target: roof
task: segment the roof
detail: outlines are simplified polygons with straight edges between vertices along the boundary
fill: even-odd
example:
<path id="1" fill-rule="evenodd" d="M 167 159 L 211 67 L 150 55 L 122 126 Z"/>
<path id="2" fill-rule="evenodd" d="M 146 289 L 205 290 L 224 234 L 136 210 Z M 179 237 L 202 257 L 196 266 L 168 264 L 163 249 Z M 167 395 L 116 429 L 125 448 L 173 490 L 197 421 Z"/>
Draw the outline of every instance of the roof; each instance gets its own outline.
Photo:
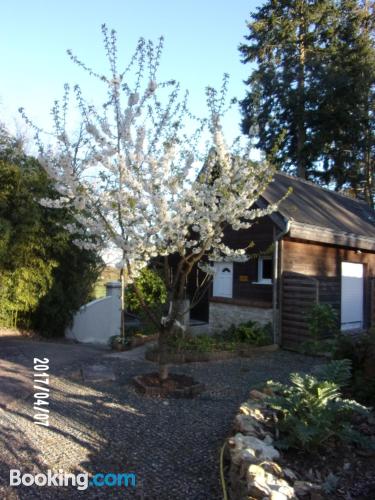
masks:
<path id="1" fill-rule="evenodd" d="M 277 172 L 262 197 L 268 203 L 276 203 L 292 187 L 292 193 L 280 203 L 278 212 L 284 220 L 284 227 L 287 222 L 290 236 L 303 239 L 375 251 L 375 211 L 364 202 L 330 190 L 299 178 L 293 177 L 283 173 Z M 280 226 L 280 218 L 274 221 Z"/>

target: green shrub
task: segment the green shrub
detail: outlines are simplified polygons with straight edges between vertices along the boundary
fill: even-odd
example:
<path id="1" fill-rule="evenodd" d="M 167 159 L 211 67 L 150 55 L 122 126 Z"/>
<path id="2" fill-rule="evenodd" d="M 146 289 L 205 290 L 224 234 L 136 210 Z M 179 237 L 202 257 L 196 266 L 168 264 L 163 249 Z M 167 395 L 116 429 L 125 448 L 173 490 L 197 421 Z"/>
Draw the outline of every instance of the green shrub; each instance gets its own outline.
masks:
<path id="1" fill-rule="evenodd" d="M 358 400 L 366 404 L 375 405 L 375 380 L 365 376 L 365 365 L 368 361 L 367 358 L 374 348 L 375 342 L 375 337 L 371 331 L 366 335 L 355 336 L 343 334 L 337 337 L 334 353 L 334 357 L 337 359 L 347 358 L 351 360 L 352 366 L 352 378 L 350 386 L 350 390 Z"/>
<path id="2" fill-rule="evenodd" d="M 350 359 L 352 363 L 353 371 L 356 371 L 361 368 L 370 342 L 370 338 L 366 336 L 360 336 L 356 337 L 349 334 L 341 334 L 336 338 L 335 347 L 334 345 L 333 355 L 335 359 Z"/>
<path id="3" fill-rule="evenodd" d="M 310 309 L 308 313 L 307 318 L 309 332 L 311 336 L 314 340 L 320 340 L 327 337 L 331 337 L 335 335 L 338 331 L 338 317 L 336 312 L 331 305 L 325 304 L 314 304 Z"/>
<path id="4" fill-rule="evenodd" d="M 172 337 L 169 342 L 170 347 L 178 351 L 184 350 L 188 351 L 205 352 L 209 352 L 215 350 L 234 350 L 236 345 L 234 342 L 229 342 L 218 336 L 213 336 L 205 334 L 193 336 L 191 335 L 176 335 Z"/>
<path id="5" fill-rule="evenodd" d="M 149 268 L 145 268 L 141 270 L 139 277 L 136 280 L 136 284 L 142 294 L 144 300 L 147 305 L 153 307 L 157 307 L 167 302 L 167 291 L 164 282 L 156 272 Z M 133 312 L 137 313 L 141 311 L 142 307 L 138 297 L 135 292 L 134 287 L 130 286 L 126 289 L 125 299 L 126 309 Z"/>
<path id="6" fill-rule="evenodd" d="M 308 354 L 333 353 L 336 343 L 336 336 L 338 332 L 338 318 L 337 313 L 330 305 L 324 304 L 315 304 L 310 309 L 307 316 L 308 328 L 311 339 L 300 344 L 299 349 L 301 353 Z"/>
<path id="7" fill-rule="evenodd" d="M 251 321 L 241 324 L 237 326 L 233 325 L 228 329 L 222 332 L 221 336 L 226 340 L 233 342 L 241 343 L 245 343 L 251 345 L 260 346 L 270 344 L 272 343 L 272 324 L 270 323 L 263 325 L 255 321 Z"/>
<path id="8" fill-rule="evenodd" d="M 341 360 L 334 360 L 320 368 L 317 373 L 318 378 L 323 381 L 327 380 L 334 383 L 342 388 L 348 386 L 352 376 L 352 364 L 350 359 L 343 359 Z"/>
<path id="9" fill-rule="evenodd" d="M 129 347 L 131 342 L 129 338 L 127 338 L 123 339 L 120 335 L 114 335 L 109 338 L 108 343 L 111 348 L 111 349 L 115 349 L 116 347 L 120 345 L 125 347 Z"/>
<path id="10" fill-rule="evenodd" d="M 72 214 L 64 209 L 59 210 L 49 209 L 40 205 L 38 200 L 57 196 L 51 183 L 43 169 L 35 159 L 24 154 L 19 144 L 0 129 L 0 325 L 13 327 L 30 328 L 45 336 L 63 335 L 74 313 L 83 304 L 89 300 L 92 288 L 101 267 L 101 260 L 95 252 L 81 249 L 72 243 L 74 238 L 64 229 L 65 225 L 72 222 Z"/>
<path id="11" fill-rule="evenodd" d="M 280 436 L 277 446 L 286 448 L 291 447 L 306 450 L 316 450 L 328 440 L 334 438 L 343 441 L 355 442 L 363 446 L 373 446 L 369 441 L 351 426 L 352 413 L 367 413 L 368 409 L 355 401 L 342 398 L 340 384 L 347 384 L 350 377 L 350 360 L 341 360 L 329 365 L 317 376 L 292 373 L 290 377 L 291 385 L 285 385 L 270 381 L 267 385 L 273 389 L 275 394 L 267 399 L 270 407 L 278 412 Z"/>
<path id="12" fill-rule="evenodd" d="M 199 335 L 195 336 L 185 335 L 177 335 L 171 340 L 170 345 L 178 350 L 188 350 L 200 352 L 213 351 L 216 347 L 216 343 L 215 339 L 211 336 L 207 335 Z"/>

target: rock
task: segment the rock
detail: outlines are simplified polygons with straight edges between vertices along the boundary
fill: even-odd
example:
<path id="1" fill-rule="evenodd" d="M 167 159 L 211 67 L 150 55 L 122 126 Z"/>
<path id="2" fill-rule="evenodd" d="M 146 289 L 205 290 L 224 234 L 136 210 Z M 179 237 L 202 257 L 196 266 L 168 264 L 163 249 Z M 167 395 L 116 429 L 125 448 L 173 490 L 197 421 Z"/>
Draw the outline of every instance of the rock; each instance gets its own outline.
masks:
<path id="1" fill-rule="evenodd" d="M 247 435 L 252 435 L 256 436 L 262 433 L 262 430 L 257 420 L 250 416 L 242 414 L 238 414 L 235 418 L 235 424 L 234 422 L 235 430 Z"/>
<path id="2" fill-rule="evenodd" d="M 248 487 L 248 494 L 253 498 L 257 499 L 270 498 L 270 497 L 272 490 L 265 483 L 261 481 L 256 480 L 251 482 L 251 483 Z"/>
<path id="3" fill-rule="evenodd" d="M 268 395 L 255 389 L 254 389 L 250 391 L 249 395 L 252 399 L 257 400 L 261 400 L 261 401 L 267 398 L 268 396 Z"/>
<path id="4" fill-rule="evenodd" d="M 319 493 L 321 489 L 322 488 L 318 485 L 307 481 L 302 481 L 296 480 L 293 485 L 295 492 L 298 496 L 306 496 L 310 494 L 310 492 L 315 491 L 313 492 Z"/>
<path id="5" fill-rule="evenodd" d="M 283 493 L 279 491 L 271 491 L 270 500 L 288 500 L 288 498 L 291 498 L 287 496 Z"/>
<path id="6" fill-rule="evenodd" d="M 262 461 L 273 461 L 279 458 L 279 452 L 272 446 L 268 445 L 258 438 L 252 436 L 248 436 L 238 433 L 228 441 L 230 448 L 232 460 L 235 464 L 240 465 L 242 461 L 247 461 L 251 463 Z"/>
<path id="7" fill-rule="evenodd" d="M 271 435 L 267 434 L 264 438 L 263 441 L 265 444 L 270 445 L 273 443 L 273 437 L 272 439 Z"/>
<path id="8" fill-rule="evenodd" d="M 247 475 L 251 478 L 265 478 L 266 472 L 263 468 L 262 466 L 255 464 L 251 464 L 251 465 L 247 467 Z"/>
<path id="9" fill-rule="evenodd" d="M 293 488 L 289 486 L 288 487 L 282 486 L 275 490 L 273 489 L 269 498 L 272 500 L 289 500 L 296 499 L 295 493 Z"/>
<path id="10" fill-rule="evenodd" d="M 274 493 L 279 493 L 277 494 L 282 495 L 287 499 L 296 499 L 295 491 L 294 488 L 288 485 L 283 485 L 279 487 L 279 489 Z M 280 497 L 275 497 L 275 499 L 276 500 L 282 500 L 282 499 L 281 495 Z M 274 497 L 270 497 L 273 498 L 274 498 Z"/>
<path id="11" fill-rule="evenodd" d="M 314 490 L 310 492 L 310 500 L 324 500 L 324 498 L 320 492 Z"/>
<path id="12" fill-rule="evenodd" d="M 262 406 L 257 403 L 251 402 L 253 401 L 247 401 L 241 405 L 240 408 L 240 413 L 245 414 L 243 415 L 249 416 L 262 423 L 265 419 L 263 414 L 261 410 Z"/>
<path id="13" fill-rule="evenodd" d="M 266 478 L 266 473 L 261 466 L 253 464 L 248 467 L 246 478 L 247 480 L 248 489 L 248 493 L 252 496 L 258 499 L 262 499 L 266 495 L 268 498 L 271 493 L 271 488 L 267 485 Z"/>
<path id="14" fill-rule="evenodd" d="M 288 485 L 285 480 L 275 477 L 272 473 L 266 472 L 263 468 L 263 462 L 262 466 L 253 464 L 248 467 L 246 476 L 248 488 L 248 493 L 255 498 L 264 498 L 265 494 L 267 498 L 273 498 L 276 500 L 286 500 L 295 498 L 294 489 Z"/>
<path id="15" fill-rule="evenodd" d="M 289 468 L 284 468 L 283 471 L 284 477 L 289 480 L 293 482 L 298 479 L 295 473 Z"/>
<path id="16" fill-rule="evenodd" d="M 262 468 L 267 472 L 275 475 L 279 477 L 279 478 L 282 477 L 283 473 L 283 471 L 281 467 L 275 462 L 268 461 L 264 461 L 263 463 L 262 461 Z"/>

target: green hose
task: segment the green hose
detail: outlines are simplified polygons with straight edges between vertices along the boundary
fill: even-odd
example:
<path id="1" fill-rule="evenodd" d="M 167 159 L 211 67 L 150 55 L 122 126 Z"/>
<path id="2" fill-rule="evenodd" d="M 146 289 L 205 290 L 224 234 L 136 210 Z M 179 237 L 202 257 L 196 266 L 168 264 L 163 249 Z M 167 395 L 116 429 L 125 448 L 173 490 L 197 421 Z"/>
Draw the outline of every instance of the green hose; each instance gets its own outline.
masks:
<path id="1" fill-rule="evenodd" d="M 221 484 L 223 492 L 223 500 L 228 500 L 228 495 L 227 493 L 225 480 L 224 473 L 224 466 L 223 462 L 224 456 L 224 451 L 226 444 L 226 442 L 225 442 L 221 449 L 220 456 L 220 474 Z"/>

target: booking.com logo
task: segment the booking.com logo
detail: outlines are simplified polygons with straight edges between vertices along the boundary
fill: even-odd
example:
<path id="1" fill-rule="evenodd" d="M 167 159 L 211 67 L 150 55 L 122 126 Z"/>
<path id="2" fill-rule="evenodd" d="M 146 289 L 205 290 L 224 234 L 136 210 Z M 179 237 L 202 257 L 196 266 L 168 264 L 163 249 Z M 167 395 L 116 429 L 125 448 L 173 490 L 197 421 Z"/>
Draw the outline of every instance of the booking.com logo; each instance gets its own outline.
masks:
<path id="1" fill-rule="evenodd" d="M 72 474 L 74 473 L 65 473 L 61 468 L 57 474 L 48 469 L 45 474 L 41 473 L 35 474 L 27 473 L 21 474 L 20 469 L 10 469 L 10 486 L 34 486 L 58 486 L 62 487 L 71 486 L 75 486 L 79 490 L 86 490 L 89 486 L 98 487 L 136 487 L 136 474 L 132 473 L 97 473 L 89 479 L 89 475 L 86 473 Z"/>

